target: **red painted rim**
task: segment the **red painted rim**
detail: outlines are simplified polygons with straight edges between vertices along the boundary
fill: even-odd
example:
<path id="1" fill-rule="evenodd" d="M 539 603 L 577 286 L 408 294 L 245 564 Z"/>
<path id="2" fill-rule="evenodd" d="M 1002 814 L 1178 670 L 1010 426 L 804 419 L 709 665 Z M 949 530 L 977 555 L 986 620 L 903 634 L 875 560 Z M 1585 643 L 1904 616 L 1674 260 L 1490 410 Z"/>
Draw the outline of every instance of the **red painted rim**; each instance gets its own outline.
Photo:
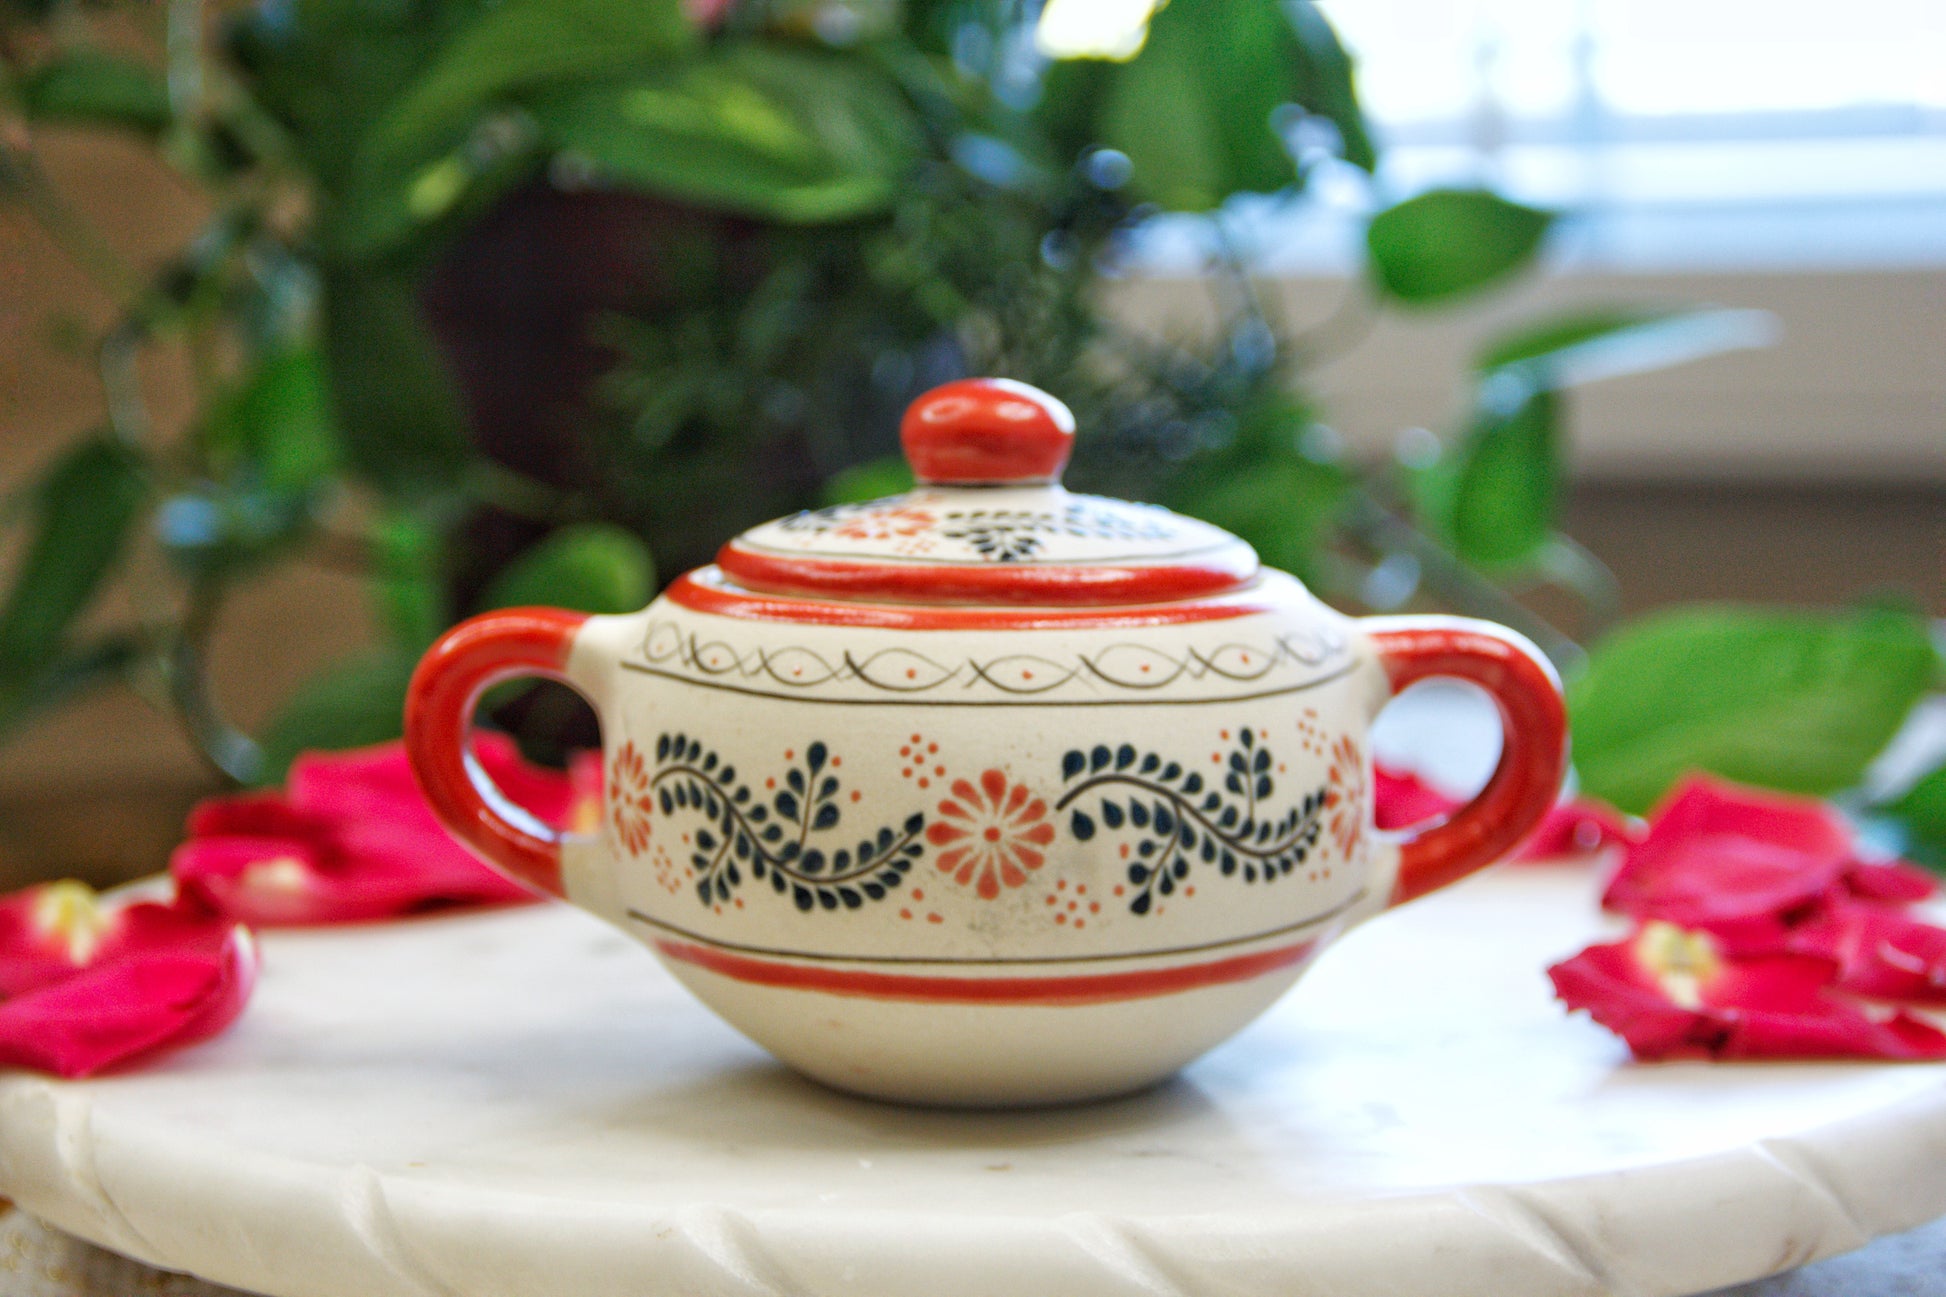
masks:
<path id="1" fill-rule="evenodd" d="M 550 895 L 563 895 L 559 835 L 538 836 L 509 821 L 494 807 L 469 766 L 468 744 L 472 715 L 480 696 L 493 685 L 518 677 L 537 676 L 565 680 L 569 654 L 587 614 L 551 608 L 517 608 L 488 613 L 457 625 L 440 638 L 423 657 L 410 683 L 405 712 L 405 743 L 414 774 L 433 812 L 450 833 L 482 859 L 526 885 Z"/>
<path id="2" fill-rule="evenodd" d="M 1154 997 L 1247 980 L 1301 963 L 1319 947 L 1316 937 L 1280 948 L 1193 964 L 1102 973 L 982 977 L 912 974 L 792 963 L 733 952 L 715 946 L 658 938 L 654 946 L 666 957 L 747 983 L 830 994 L 916 1002 L 1000 1005 L 1086 1005 Z"/>
<path id="3" fill-rule="evenodd" d="M 733 541 L 718 550 L 717 565 L 746 588 L 765 593 L 823 595 L 857 599 L 881 599 L 909 603 L 964 603 L 1055 606 L 1097 606 L 1163 602 L 1204 597 L 1238 588 L 1257 574 L 1256 556 L 1240 544 L 1216 547 L 1207 559 L 1191 563 L 1136 565 L 923 564 L 778 555 L 751 550 Z"/>
<path id="4" fill-rule="evenodd" d="M 1397 904 L 1438 889 L 1503 858 L 1527 836 L 1556 801 L 1567 765 L 1567 718 L 1558 680 L 1536 648 L 1511 632 L 1488 623 L 1447 619 L 1369 618 L 1363 621 L 1394 693 L 1429 677 L 1458 679 L 1478 685 L 1493 698 L 1502 719 L 1503 749 L 1497 768 L 1481 792 L 1442 823 L 1411 835 L 1402 843 L 1400 869 L 1391 902 Z"/>
<path id="5" fill-rule="evenodd" d="M 1005 630 L 1115 628 L 1195 623 L 1256 615 L 1289 605 L 1289 595 L 1279 592 L 1275 580 L 1259 580 L 1217 599 L 1101 607 L 994 607 L 846 602 L 803 596 L 751 592 L 725 583 L 718 568 L 704 568 L 678 578 L 664 593 L 671 602 L 694 611 L 743 620 L 820 625 L 920 630 Z"/>

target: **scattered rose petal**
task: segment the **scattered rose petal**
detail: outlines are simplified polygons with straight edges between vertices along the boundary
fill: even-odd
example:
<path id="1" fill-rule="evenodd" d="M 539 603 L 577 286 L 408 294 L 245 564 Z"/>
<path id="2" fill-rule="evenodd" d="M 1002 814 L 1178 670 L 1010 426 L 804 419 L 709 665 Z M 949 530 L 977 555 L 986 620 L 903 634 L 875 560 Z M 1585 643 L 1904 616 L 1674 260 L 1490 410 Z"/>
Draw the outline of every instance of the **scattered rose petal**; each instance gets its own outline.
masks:
<path id="1" fill-rule="evenodd" d="M 247 929 L 190 901 L 101 903 L 94 892 L 77 882 L 44 884 L 0 898 L 0 1065 L 25 1067 L 74 1078 L 120 1067 L 213 1036 L 235 1019 L 248 999 L 258 967 L 255 945 Z"/>
<path id="2" fill-rule="evenodd" d="M 1794 928 L 1819 917 L 1830 906 L 1856 900 L 1893 904 L 1910 903 L 1932 895 L 1936 887 L 1928 875 L 1910 865 L 1861 862 L 1855 857 L 1852 831 L 1839 814 L 1822 801 L 1757 791 L 1699 776 L 1682 783 L 1651 817 L 1647 836 L 1629 850 L 1602 898 L 1604 907 L 1641 919 L 1662 919 L 1683 927 L 1706 929 L 1744 954 L 1784 951 Z"/>
<path id="3" fill-rule="evenodd" d="M 1815 917 L 1790 929 L 1782 945 L 1789 951 L 1828 960 L 1837 967 L 1835 986 L 1851 994 L 1878 999 L 1946 1004 L 1946 931 L 1890 906 L 1839 902 L 1825 906 Z"/>
<path id="4" fill-rule="evenodd" d="M 1402 829 L 1447 815 L 1460 804 L 1460 800 L 1435 787 L 1413 770 L 1391 767 L 1382 762 L 1374 762 L 1374 817 L 1377 828 L 1388 830 Z"/>
<path id="5" fill-rule="evenodd" d="M 1548 970 L 1557 994 L 1571 1009 L 1580 1009 L 1625 1040 L 1636 1058 L 1646 1061 L 1676 1058 L 1869 1058 L 1915 1060 L 1946 1058 L 1946 1034 L 1901 1009 L 1876 1016 L 1828 989 L 1834 973 L 1831 961 L 1798 953 L 1740 958 L 1729 955 L 1710 935 L 1651 920 L 1624 941 L 1593 946 Z"/>
<path id="6" fill-rule="evenodd" d="M 1843 878 L 1847 892 L 1858 899 L 1889 904 L 1910 904 L 1931 898 L 1938 890 L 1936 880 L 1923 869 L 1903 861 L 1880 863 L 1854 863 Z"/>
<path id="7" fill-rule="evenodd" d="M 1510 858 L 1517 860 L 1541 860 L 1593 854 L 1608 847 L 1632 843 L 1641 835 L 1633 823 L 1614 809 L 1592 799 L 1572 798 L 1558 802 Z M 1412 771 L 1374 763 L 1374 809 L 1377 828 L 1399 829 L 1444 816 L 1458 807 L 1463 799 L 1451 796 Z"/>
<path id="8" fill-rule="evenodd" d="M 1834 810 L 1820 802 L 1745 790 L 1698 775 L 1681 784 L 1650 818 L 1648 835 L 1628 853 L 1602 897 L 1603 907 L 1639 918 L 1660 918 L 1685 928 L 1703 928 L 1750 946 L 1777 943 L 1790 918 L 1839 890 L 1853 861 L 1850 831 Z"/>
<path id="9" fill-rule="evenodd" d="M 1573 798 L 1557 802 L 1512 857 L 1517 860 L 1541 860 L 1590 855 L 1614 846 L 1628 847 L 1641 838 L 1642 832 L 1636 823 L 1606 804 L 1587 798 Z"/>
<path id="10" fill-rule="evenodd" d="M 504 904 L 533 899 L 532 893 L 474 858 L 438 824 L 415 783 L 402 744 L 393 743 L 351 752 L 305 754 L 294 763 L 284 794 L 250 794 L 210 799 L 189 816 L 189 838 L 173 853 L 169 867 L 180 889 L 220 913 L 263 927 L 370 921 L 446 906 Z M 599 771 L 565 775 L 526 764 L 509 738 L 485 732 L 475 737 L 474 750 L 480 765 L 507 797 L 544 821 L 578 829 L 599 821 Z"/>

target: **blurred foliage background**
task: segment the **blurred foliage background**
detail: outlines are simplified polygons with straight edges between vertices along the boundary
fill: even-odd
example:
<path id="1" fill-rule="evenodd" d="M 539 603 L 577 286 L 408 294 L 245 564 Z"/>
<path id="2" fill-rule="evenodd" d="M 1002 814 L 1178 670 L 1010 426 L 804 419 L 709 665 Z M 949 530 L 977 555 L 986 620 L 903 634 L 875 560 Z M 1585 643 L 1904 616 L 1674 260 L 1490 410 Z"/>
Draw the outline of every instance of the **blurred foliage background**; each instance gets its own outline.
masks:
<path id="1" fill-rule="evenodd" d="M 630 611 L 741 528 L 790 510 L 902 490 L 896 416 L 919 390 L 968 373 L 1012 376 L 1054 391 L 1076 409 L 1082 435 L 1069 486 L 1165 503 L 1232 529 L 1342 607 L 1443 607 L 1506 621 L 1533 635 L 1571 678 L 1580 779 L 1635 812 L 1691 766 L 1774 787 L 1827 794 L 1852 787 L 1940 671 L 1928 623 L 1896 602 L 1823 615 L 1709 606 L 1617 628 L 1612 579 L 1558 527 L 1564 442 L 1576 385 L 1758 343 L 1763 323 L 1737 311 L 1587 308 L 1526 323 L 1480 350 L 1453 426 L 1380 464 L 1348 459 L 1308 375 L 1359 342 L 1381 314 L 1462 308 L 1532 266 L 1557 217 L 1479 189 L 1385 193 L 1346 49 L 1309 0 L 1172 0 L 1142 23 L 1104 21 L 1128 6 L 977 0 L 189 0 L 0 0 L 0 201 L 29 214 L 118 304 L 100 336 L 70 339 L 98 364 L 109 416 L 0 503 L 19 552 L 0 610 L 0 737 L 92 687 L 130 683 L 179 716 L 212 765 L 237 783 L 275 781 L 296 751 L 395 737 L 410 666 L 441 629 L 473 611 L 527 602 Z M 383 645 L 316 675 L 253 737 L 227 724 L 211 696 L 206 649 L 228 599 L 274 565 L 325 563 L 359 572 L 386 633 Z M 206 194 L 211 220 L 158 274 L 135 274 L 80 217 L 38 160 L 37 131 L 91 128 L 139 138 Z M 1262 204 L 1299 203 L 1325 170 L 1367 186 L 1364 267 L 1331 317 L 1301 329 L 1280 318 L 1258 275 Z M 1194 337 L 1135 336 L 1103 307 L 1159 222 L 1188 220 L 1204 256 L 1217 319 Z M 537 753 L 591 741 L 584 717 L 548 691 L 528 690 L 496 712 Z M 191 357 L 196 414 L 182 431 L 157 427 L 139 371 L 145 351 L 166 344 Z M 1946 773 L 1877 806 L 1920 853 L 1946 835 Z M 111 575 L 150 548 L 165 556 L 122 622 L 87 615 Z M 1528 594 L 1547 586 L 1571 595 L 1566 627 L 1540 619 Z"/>

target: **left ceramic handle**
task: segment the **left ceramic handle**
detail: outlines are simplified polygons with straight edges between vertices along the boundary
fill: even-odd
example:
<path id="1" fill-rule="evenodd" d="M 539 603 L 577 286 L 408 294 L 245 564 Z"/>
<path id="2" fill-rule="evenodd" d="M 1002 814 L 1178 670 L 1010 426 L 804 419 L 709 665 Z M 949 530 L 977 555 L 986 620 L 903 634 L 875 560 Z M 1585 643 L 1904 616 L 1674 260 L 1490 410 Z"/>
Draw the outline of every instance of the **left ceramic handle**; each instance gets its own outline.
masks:
<path id="1" fill-rule="evenodd" d="M 492 686 L 519 677 L 546 677 L 569 683 L 568 660 L 587 615 L 553 608 L 529 607 L 494 611 L 458 624 L 441 637 L 423 657 L 411 681 L 405 709 L 405 744 L 420 788 L 440 822 L 475 853 L 527 886 L 556 897 L 563 894 L 561 851 L 563 835 L 516 808 L 496 789 L 472 755 L 469 740 L 472 717 L 480 697 Z"/>

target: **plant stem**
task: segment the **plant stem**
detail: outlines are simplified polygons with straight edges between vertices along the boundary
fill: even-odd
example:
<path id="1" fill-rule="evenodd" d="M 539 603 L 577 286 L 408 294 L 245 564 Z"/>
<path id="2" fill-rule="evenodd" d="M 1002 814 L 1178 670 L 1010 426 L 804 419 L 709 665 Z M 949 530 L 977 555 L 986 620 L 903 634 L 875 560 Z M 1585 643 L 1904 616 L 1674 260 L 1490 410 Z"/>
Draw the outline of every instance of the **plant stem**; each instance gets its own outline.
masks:
<path id="1" fill-rule="evenodd" d="M 253 784 L 264 770 L 264 754 L 257 742 L 222 719 L 211 696 L 207 667 L 207 641 L 222 601 L 223 583 L 220 578 L 203 578 L 193 583 L 181 624 L 177 627 L 166 664 L 169 698 L 199 754 L 216 772 L 239 785 Z"/>

